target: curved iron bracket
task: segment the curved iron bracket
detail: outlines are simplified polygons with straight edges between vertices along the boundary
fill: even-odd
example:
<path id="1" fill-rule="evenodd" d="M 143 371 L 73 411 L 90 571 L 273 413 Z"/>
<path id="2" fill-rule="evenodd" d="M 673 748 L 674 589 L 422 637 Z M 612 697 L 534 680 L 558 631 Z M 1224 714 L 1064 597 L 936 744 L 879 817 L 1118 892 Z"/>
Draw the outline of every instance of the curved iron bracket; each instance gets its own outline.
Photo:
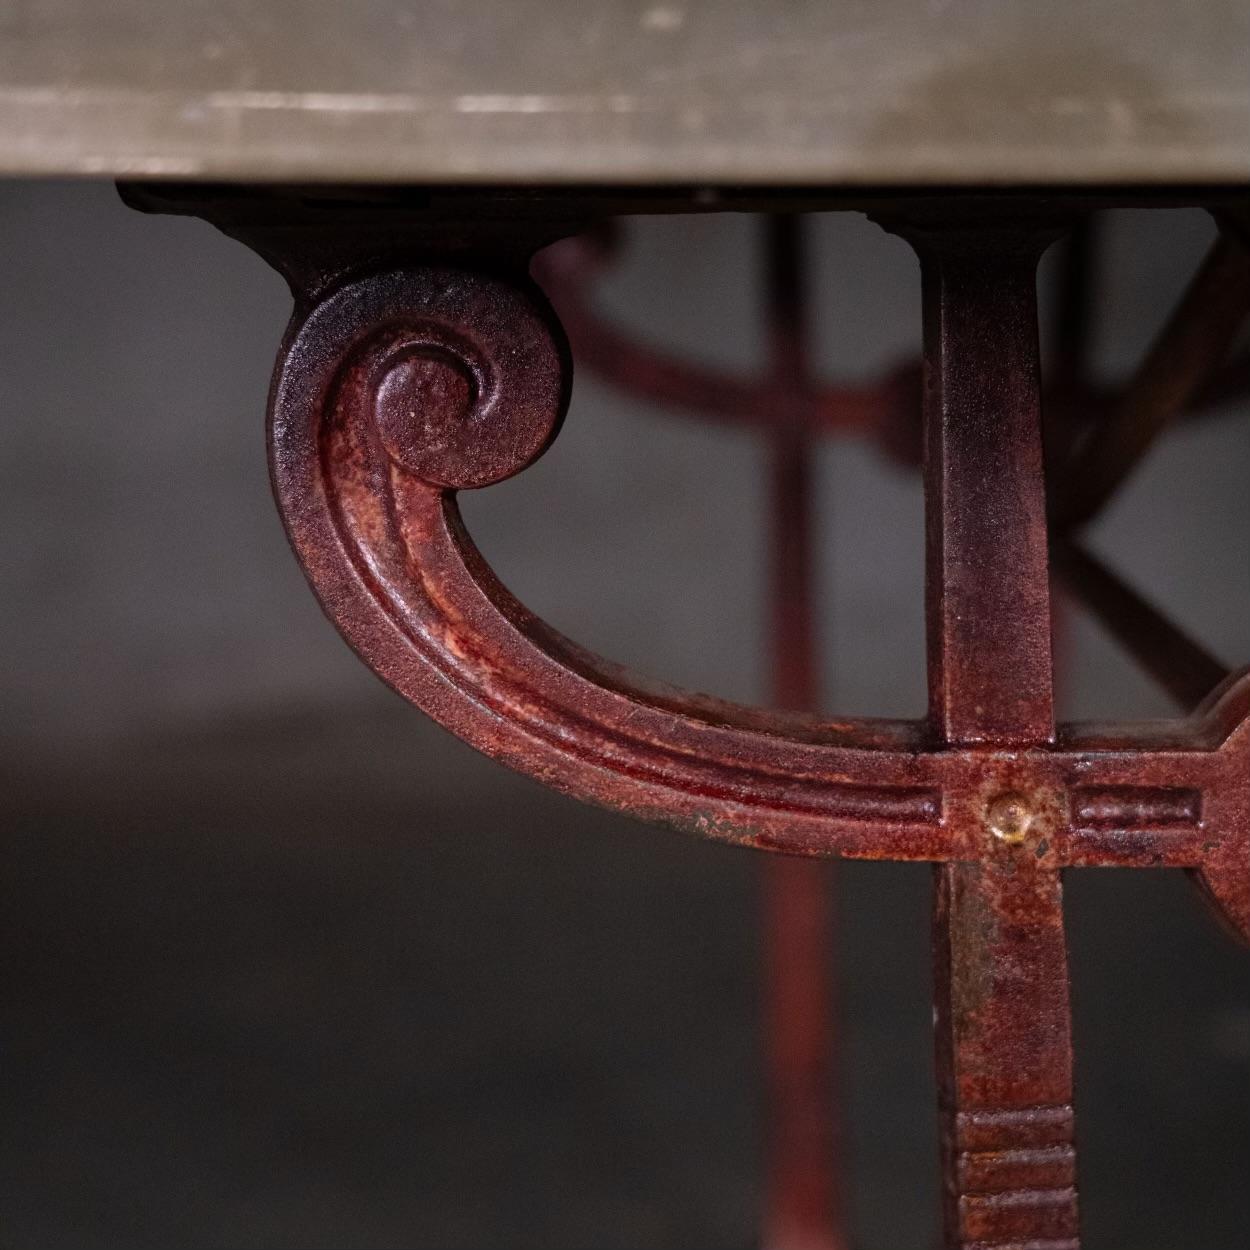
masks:
<path id="1" fill-rule="evenodd" d="M 455 492 L 489 485 L 523 470 L 548 448 L 565 414 L 571 369 L 559 325 L 537 289 L 522 281 L 439 267 L 390 270 L 343 282 L 296 317 L 279 357 L 271 398 L 271 465 L 276 496 L 293 546 L 324 609 L 367 664 L 408 700 L 481 751 L 563 793 L 706 836 L 768 849 L 877 859 L 978 860 L 987 850 L 971 832 L 984 827 L 984 807 L 997 792 L 1031 793 L 1050 833 L 1041 860 L 1053 867 L 1080 864 L 1166 864 L 1204 870 L 1208 887 L 1243 933 L 1250 920 L 1242 871 L 1225 861 L 1227 847 L 1245 844 L 1247 804 L 1238 805 L 1229 775 L 1250 775 L 1250 737 L 1244 727 L 1250 679 L 1244 675 L 1202 713 L 1171 726 L 1116 727 L 1114 743 L 1096 727 L 1063 729 L 1055 746 L 997 751 L 937 742 L 924 722 L 822 719 L 750 709 L 638 680 L 563 638 L 507 593 L 474 545 L 460 518 Z"/>

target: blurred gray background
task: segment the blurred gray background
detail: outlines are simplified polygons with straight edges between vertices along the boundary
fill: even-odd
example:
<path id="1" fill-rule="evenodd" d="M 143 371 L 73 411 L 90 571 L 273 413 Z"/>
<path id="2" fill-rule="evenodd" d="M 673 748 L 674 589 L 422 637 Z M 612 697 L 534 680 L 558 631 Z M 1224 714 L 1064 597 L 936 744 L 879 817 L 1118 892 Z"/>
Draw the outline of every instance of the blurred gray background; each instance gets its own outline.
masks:
<path id="1" fill-rule="evenodd" d="M 752 1245 L 759 1205 L 756 859 L 581 809 L 487 763 L 406 708 L 362 668 L 322 618 L 289 553 L 267 491 L 262 420 L 268 376 L 290 302 L 276 274 L 202 222 L 134 215 L 105 184 L 0 185 L 0 517 L 0 718 L 5 976 L 0 1216 L 4 1245 L 67 1247 L 736 1247 Z M 636 403 L 580 375 L 564 434 L 536 468 L 463 502 L 471 529 L 507 584 L 566 634 L 642 672 L 751 701 L 763 687 L 761 457 L 753 437 Z M 1069 878 L 1085 1217 L 1090 1248 L 1241 1250 L 1250 1231 L 1250 957 L 1222 937 L 1178 874 L 1083 872 Z M 892 1250 L 933 1245 L 937 1203 L 929 1032 L 928 874 L 922 867 L 848 865 L 837 868 L 850 1199 L 858 1247 Z M 854 442 L 827 445 L 820 462 L 822 638 L 831 710 L 916 715 L 923 705 L 921 498 L 917 479 Z M 1185 426 L 1156 451 L 1096 531 L 1096 545 L 1232 666 L 1250 660 L 1250 434 L 1243 411 Z M 756 223 L 731 215 L 641 220 L 603 301 L 640 335 L 738 371 L 761 361 Z M 906 247 L 854 214 L 811 222 L 818 363 L 831 376 L 868 376 L 915 351 L 919 343 L 918 271 Z M 1106 222 L 1096 355 L 1108 377 L 1130 369 L 1213 236 L 1200 212 L 1121 213 Z M 1074 614 L 1065 621 L 1062 708 L 1067 717 L 1172 714 L 1094 626 Z"/>

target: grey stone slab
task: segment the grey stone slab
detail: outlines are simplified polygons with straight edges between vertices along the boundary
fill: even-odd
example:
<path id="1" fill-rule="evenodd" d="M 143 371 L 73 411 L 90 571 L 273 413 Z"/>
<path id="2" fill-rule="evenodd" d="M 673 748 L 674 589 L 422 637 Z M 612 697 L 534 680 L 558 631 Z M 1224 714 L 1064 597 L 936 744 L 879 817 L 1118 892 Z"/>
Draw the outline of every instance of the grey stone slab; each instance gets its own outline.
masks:
<path id="1" fill-rule="evenodd" d="M 1023 0 L 789 0 L 516 0 L 486 5 L 447 0 L 264 0 L 109 0 L 4 0 L 0 7 L 0 173 L 258 180 L 678 183 L 1237 183 L 1250 178 L 1250 8 L 1238 0 L 1073 0 L 1043 5 Z"/>

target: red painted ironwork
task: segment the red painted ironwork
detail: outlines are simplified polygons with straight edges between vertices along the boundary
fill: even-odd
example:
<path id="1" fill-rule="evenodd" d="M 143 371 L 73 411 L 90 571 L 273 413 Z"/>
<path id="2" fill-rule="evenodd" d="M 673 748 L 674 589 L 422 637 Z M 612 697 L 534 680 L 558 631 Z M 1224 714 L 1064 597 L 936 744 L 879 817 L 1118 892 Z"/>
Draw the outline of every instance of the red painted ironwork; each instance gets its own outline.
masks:
<path id="1" fill-rule="evenodd" d="M 771 603 L 775 706 L 818 710 L 810 556 L 810 467 L 813 442 L 826 432 L 867 434 L 897 460 L 919 461 L 919 369 L 902 364 L 865 387 L 817 386 L 806 365 L 798 253 L 800 217 L 792 214 L 765 216 L 771 370 L 762 380 L 731 379 L 663 356 L 629 341 L 596 313 L 591 287 L 599 269 L 618 248 L 607 230 L 561 242 L 540 255 L 536 272 L 570 330 L 577 358 L 629 393 L 760 429 L 770 448 Z M 1056 301 L 1048 441 L 1051 457 L 1062 462 L 1077 442 L 1081 450 L 1061 479 L 1073 484 L 1056 509 L 1064 525 L 1092 515 L 1169 421 L 1246 393 L 1245 357 L 1221 367 L 1231 341 L 1250 306 L 1250 258 L 1227 238 L 1217 243 L 1137 376 L 1118 390 L 1098 392 L 1089 380 L 1097 219 L 1087 215 L 1072 222 L 1066 235 Z M 766 1048 L 770 1057 L 765 1245 L 845 1245 L 837 1146 L 838 1122 L 830 1068 L 838 1037 L 830 1009 L 826 964 L 831 950 L 830 895 L 798 862 L 782 859 L 766 875 L 764 916 Z M 1188 710 L 1223 679 L 1225 669 L 1073 540 L 1056 542 L 1056 568 L 1137 659 Z M 1091 425 L 1096 433 L 1081 444 L 1079 434 Z"/>
<path id="2" fill-rule="evenodd" d="M 841 1182 L 839 1122 L 835 1094 L 837 1035 L 830 977 L 833 910 L 832 882 L 823 866 L 804 859 L 777 856 L 767 859 L 762 876 L 764 1040 L 767 1080 L 763 1245 L 770 1250 L 844 1250 L 848 1243 Z M 806 397 L 813 388 L 809 365 L 801 216 L 781 214 L 764 218 L 769 371 L 778 413 L 765 431 L 769 461 L 768 511 L 770 531 L 769 608 L 773 706 L 815 714 L 819 710 L 821 682 L 817 644 L 812 512 L 813 436 L 806 423 Z"/>
<path id="3" fill-rule="evenodd" d="M 1072 1250 L 1078 1245 L 1071 1049 L 1060 874 L 1078 867 L 1186 868 L 1233 933 L 1250 941 L 1250 670 L 1226 676 L 1187 717 L 1169 723 L 1056 725 L 1053 707 L 1047 501 L 1035 301 L 1036 261 L 1063 224 L 1055 204 L 1010 199 L 873 205 L 878 215 L 917 247 L 923 267 L 925 350 L 923 399 L 930 711 L 923 722 L 829 718 L 791 711 L 751 709 L 639 681 L 563 639 L 506 593 L 473 545 L 456 510 L 456 490 L 489 485 L 523 469 L 548 446 L 565 412 L 571 371 L 559 325 L 523 267 L 544 231 L 533 226 L 523 243 L 474 248 L 452 230 L 454 266 L 434 229 L 401 247 L 364 230 L 343 243 L 269 223 L 261 233 L 226 224 L 280 262 L 296 290 L 296 313 L 280 355 L 271 395 L 271 464 L 276 495 L 293 545 L 325 610 L 368 664 L 406 698 L 479 749 L 564 793 L 716 840 L 794 855 L 929 861 L 935 865 L 936 1013 L 947 1245 L 968 1250 Z M 1084 498 L 1105 479 L 1099 437 L 1071 422 L 1065 432 L 1075 445 L 1051 498 Z M 1058 562 L 1076 593 L 1118 620 L 1129 602 L 1090 565 L 1068 532 L 1053 539 L 1078 555 Z M 1157 671 L 1184 635 L 1156 614 L 1122 632 Z M 1218 675 L 1193 646 L 1176 693 L 1188 698 Z M 1196 392 L 1218 362 L 1182 352 L 1186 394 Z"/>
<path id="4" fill-rule="evenodd" d="M 770 430 L 781 424 L 804 429 L 813 438 L 830 432 L 869 438 L 890 455 L 912 465 L 919 463 L 920 366 L 907 361 L 867 385 L 818 384 L 810 376 L 803 387 L 780 388 L 772 371 L 759 378 L 729 376 L 719 371 L 687 362 L 636 342 L 600 314 L 593 300 L 593 284 L 618 251 L 618 232 L 609 225 L 562 241 L 542 253 L 537 262 L 541 284 L 559 310 L 561 322 L 574 348 L 578 364 L 630 394 L 715 421 Z"/>
<path id="5" fill-rule="evenodd" d="M 715 422 L 768 429 L 781 420 L 798 421 L 814 437 L 834 435 L 864 438 L 896 462 L 919 467 L 921 455 L 919 362 L 901 361 L 875 379 L 859 385 L 840 383 L 809 384 L 802 395 L 779 395 L 771 377 L 736 377 L 679 359 L 639 343 L 601 314 L 594 301 L 595 281 L 620 251 L 619 231 L 609 223 L 545 249 L 536 261 L 540 284 L 556 306 L 580 368 L 586 368 L 623 391 Z M 1055 322 L 1055 359 L 1046 393 L 1047 439 L 1066 454 L 1087 431 L 1102 426 L 1117 409 L 1130 421 L 1134 407 L 1124 386 L 1098 383 L 1088 367 L 1091 317 L 1090 273 L 1097 267 L 1095 216 L 1075 221 L 1068 236 Z M 1228 338 L 1207 345 L 1211 362 L 1192 361 L 1193 378 L 1156 426 L 1152 438 L 1172 419 L 1203 419 L 1227 410 L 1230 404 L 1250 396 L 1250 352 L 1243 350 L 1223 360 Z M 1213 265 L 1221 305 L 1239 301 L 1235 262 Z M 1204 311 L 1198 316 L 1236 321 L 1227 312 Z M 1201 308 L 1201 282 L 1189 303 Z M 1227 251 L 1217 247 L 1213 260 Z"/>
<path id="6" fill-rule="evenodd" d="M 1089 521 L 1121 485 L 1166 425 L 1180 414 L 1221 363 L 1250 311 L 1250 252 L 1233 238 L 1221 235 L 1137 372 L 1087 439 L 1082 442 L 1062 479 L 1055 507 L 1057 522 L 1068 526 Z"/>

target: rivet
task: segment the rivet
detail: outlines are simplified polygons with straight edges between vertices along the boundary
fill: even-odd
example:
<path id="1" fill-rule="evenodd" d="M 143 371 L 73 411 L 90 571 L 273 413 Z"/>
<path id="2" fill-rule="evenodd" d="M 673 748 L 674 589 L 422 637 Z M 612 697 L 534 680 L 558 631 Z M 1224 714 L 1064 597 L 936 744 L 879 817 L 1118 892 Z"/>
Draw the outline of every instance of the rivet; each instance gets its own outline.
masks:
<path id="1" fill-rule="evenodd" d="M 1025 840 L 1035 817 L 1034 809 L 1026 798 L 1017 793 L 1004 793 L 991 800 L 987 805 L 985 811 L 986 826 L 995 838 L 1008 845 L 1019 845 Z"/>

